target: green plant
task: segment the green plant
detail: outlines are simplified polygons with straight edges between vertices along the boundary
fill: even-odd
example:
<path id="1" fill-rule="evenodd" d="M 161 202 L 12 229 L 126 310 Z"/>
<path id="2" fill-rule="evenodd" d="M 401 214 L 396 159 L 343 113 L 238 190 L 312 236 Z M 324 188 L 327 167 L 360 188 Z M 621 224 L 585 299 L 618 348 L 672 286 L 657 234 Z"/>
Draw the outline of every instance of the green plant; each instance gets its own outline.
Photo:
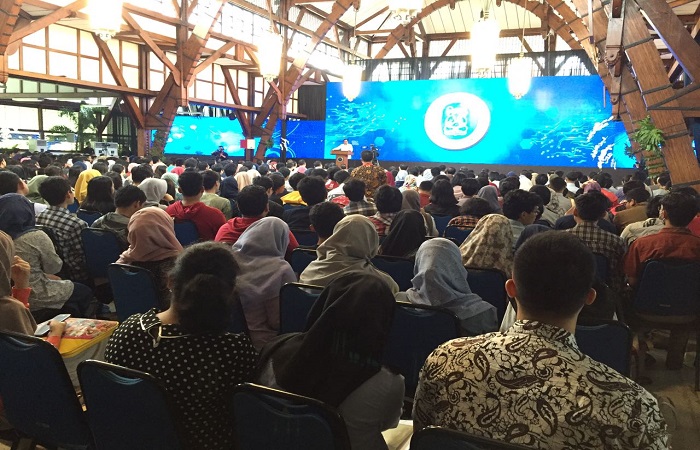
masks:
<path id="1" fill-rule="evenodd" d="M 649 115 L 647 117 L 639 121 L 637 131 L 632 135 L 632 139 L 637 142 L 642 150 L 646 152 L 651 156 L 663 158 L 662 148 L 665 142 L 665 139 L 662 131 L 653 124 Z"/>

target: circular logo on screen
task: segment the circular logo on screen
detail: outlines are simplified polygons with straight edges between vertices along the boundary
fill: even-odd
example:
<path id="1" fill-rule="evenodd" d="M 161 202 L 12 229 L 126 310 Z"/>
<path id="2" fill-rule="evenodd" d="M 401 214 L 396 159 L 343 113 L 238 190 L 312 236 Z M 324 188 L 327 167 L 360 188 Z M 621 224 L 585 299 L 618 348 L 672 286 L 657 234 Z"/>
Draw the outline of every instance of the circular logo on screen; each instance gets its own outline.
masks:
<path id="1" fill-rule="evenodd" d="M 428 108 L 425 116 L 424 125 L 427 135 L 433 143 L 442 148 L 450 150 L 460 150 L 468 148 L 476 144 L 484 137 L 490 126 L 490 111 L 486 103 L 480 98 L 472 94 L 461 92 L 444 95 L 435 100 Z"/>

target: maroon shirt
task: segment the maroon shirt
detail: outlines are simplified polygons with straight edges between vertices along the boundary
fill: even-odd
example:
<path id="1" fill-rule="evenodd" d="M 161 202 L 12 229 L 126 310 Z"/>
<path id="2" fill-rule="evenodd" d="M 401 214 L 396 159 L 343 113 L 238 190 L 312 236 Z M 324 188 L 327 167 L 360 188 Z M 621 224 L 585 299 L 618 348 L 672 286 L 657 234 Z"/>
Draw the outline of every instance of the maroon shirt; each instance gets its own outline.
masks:
<path id="1" fill-rule="evenodd" d="M 225 215 L 219 210 L 208 206 L 201 202 L 196 203 L 185 207 L 180 200 L 167 207 L 166 211 L 169 215 L 177 220 L 188 220 L 194 223 L 198 231 L 200 238 L 204 241 L 214 240 L 219 228 L 226 223 Z"/>

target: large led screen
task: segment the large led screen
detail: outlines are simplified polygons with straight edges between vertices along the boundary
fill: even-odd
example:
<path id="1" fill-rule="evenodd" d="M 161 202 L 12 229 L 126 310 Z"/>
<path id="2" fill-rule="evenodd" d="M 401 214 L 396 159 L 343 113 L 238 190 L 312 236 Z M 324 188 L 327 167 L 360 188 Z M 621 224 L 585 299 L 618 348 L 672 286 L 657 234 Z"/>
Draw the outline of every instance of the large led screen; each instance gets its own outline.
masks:
<path id="1" fill-rule="evenodd" d="M 166 154 L 189 155 L 211 155 L 220 145 L 224 147 L 229 156 L 244 157 L 244 151 L 241 147 L 241 140 L 245 139 L 239 122 L 225 117 L 221 118 L 190 116 L 176 116 L 167 140 L 165 150 Z"/>
<path id="2" fill-rule="evenodd" d="M 510 165 L 632 168 L 635 161 L 624 154 L 629 141 L 622 123 L 611 120 L 611 106 L 598 76 L 533 78 L 530 93 L 516 100 L 508 91 L 506 78 L 426 81 L 368 82 L 362 84 L 362 92 L 352 103 L 343 97 L 341 83 L 328 83 L 327 88 L 325 158 L 331 158 L 331 150 L 347 138 L 354 146 L 357 159 L 360 149 L 374 145 L 380 150 L 380 160 Z"/>

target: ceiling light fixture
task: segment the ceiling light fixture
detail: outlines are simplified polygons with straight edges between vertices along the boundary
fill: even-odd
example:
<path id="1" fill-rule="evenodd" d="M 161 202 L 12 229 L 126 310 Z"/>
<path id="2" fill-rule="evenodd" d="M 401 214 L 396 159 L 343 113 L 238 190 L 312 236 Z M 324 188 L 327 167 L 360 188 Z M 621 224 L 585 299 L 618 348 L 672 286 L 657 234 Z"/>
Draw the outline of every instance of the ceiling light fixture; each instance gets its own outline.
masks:
<path id="1" fill-rule="evenodd" d="M 403 25 L 407 25 L 419 14 L 423 7 L 423 0 L 388 0 L 388 7 L 392 18 L 393 18 Z"/>
<path id="2" fill-rule="evenodd" d="M 497 20 L 490 18 L 489 12 L 490 2 L 482 12 L 482 17 L 478 22 L 474 23 L 470 36 L 470 41 L 472 53 L 471 60 L 471 71 L 479 76 L 484 77 L 492 70 L 495 65 L 499 42 L 500 29 Z"/>
<path id="3" fill-rule="evenodd" d="M 87 9 L 89 16 L 91 30 L 104 41 L 110 40 L 120 31 L 122 20 L 122 16 L 123 0 L 90 0 Z"/>

